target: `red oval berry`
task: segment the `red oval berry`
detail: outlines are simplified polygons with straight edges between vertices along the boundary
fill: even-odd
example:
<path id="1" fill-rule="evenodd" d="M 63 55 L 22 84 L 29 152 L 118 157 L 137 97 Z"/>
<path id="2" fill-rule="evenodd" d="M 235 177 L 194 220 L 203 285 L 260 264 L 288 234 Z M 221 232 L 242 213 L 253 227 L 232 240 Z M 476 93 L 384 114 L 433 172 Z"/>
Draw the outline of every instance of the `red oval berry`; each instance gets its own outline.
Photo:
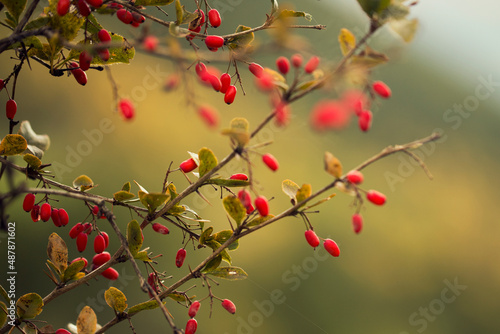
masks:
<path id="1" fill-rule="evenodd" d="M 61 226 L 66 226 L 69 222 L 69 216 L 65 209 L 59 209 L 58 212 L 59 219 Z"/>
<path id="2" fill-rule="evenodd" d="M 84 268 L 88 266 L 88 262 L 86 258 L 84 257 L 77 257 L 79 258 L 74 258 L 76 259 L 72 260 L 70 264 L 72 264 L 73 263 L 81 260 L 84 261 Z"/>
<path id="3" fill-rule="evenodd" d="M 206 66 L 203 62 L 199 62 L 195 67 L 195 70 L 198 76 L 201 78 L 201 75 L 207 71 L 207 67 Z"/>
<path id="4" fill-rule="evenodd" d="M 369 101 L 366 95 L 363 91 L 357 90 L 349 90 L 344 92 L 342 96 L 341 103 L 347 108 L 354 112 L 358 117 L 363 110 L 363 108 L 369 106 Z"/>
<path id="5" fill-rule="evenodd" d="M 2 79 L 0 79 L 0 91 L 4 88 L 5 84 L 4 80 Z"/>
<path id="6" fill-rule="evenodd" d="M 380 97 L 384 98 L 388 98 L 391 97 L 392 93 L 391 90 L 388 85 L 381 81 L 377 81 L 372 84 L 373 91 L 374 90 Z"/>
<path id="7" fill-rule="evenodd" d="M 194 301 L 190 306 L 188 312 L 189 317 L 194 318 L 199 310 L 201 305 L 202 304 L 198 301 Z"/>
<path id="8" fill-rule="evenodd" d="M 102 253 L 105 249 L 105 240 L 103 236 L 99 234 L 94 238 L 94 250 L 96 254 Z"/>
<path id="9" fill-rule="evenodd" d="M 181 170 L 185 173 L 188 173 L 192 171 L 198 167 L 197 164 L 193 158 L 191 158 L 182 162 L 179 166 Z"/>
<path id="10" fill-rule="evenodd" d="M 152 52 L 156 51 L 157 48 L 159 43 L 159 39 L 155 36 L 151 35 L 150 36 L 146 36 L 146 37 L 143 42 L 143 46 L 146 51 Z"/>
<path id="11" fill-rule="evenodd" d="M 245 208 L 246 206 L 247 210 L 249 206 L 252 206 L 252 202 L 251 195 L 249 191 L 245 189 L 243 189 L 238 192 L 238 198 Z"/>
<path id="12" fill-rule="evenodd" d="M 118 106 L 119 109 L 121 114 L 125 120 L 130 120 L 134 118 L 135 114 L 135 109 L 133 103 L 129 100 L 124 98 L 119 101 Z"/>
<path id="13" fill-rule="evenodd" d="M 165 226 L 159 223 L 153 223 L 152 226 L 153 230 L 158 233 L 166 235 L 167 234 L 169 234 L 169 229 Z"/>
<path id="14" fill-rule="evenodd" d="M 226 93 L 228 89 L 231 84 L 231 76 L 227 73 L 223 73 L 220 78 L 221 84 L 220 92 L 224 94 Z"/>
<path id="15" fill-rule="evenodd" d="M 93 227 L 91 223 L 87 222 L 83 224 L 82 231 L 83 232 L 87 234 L 89 234 L 93 231 Z"/>
<path id="16" fill-rule="evenodd" d="M 126 24 L 130 24 L 133 22 L 133 18 L 131 13 L 125 9 L 123 8 L 121 9 L 120 9 L 116 12 L 117 18 L 121 21 Z"/>
<path id="17" fill-rule="evenodd" d="M 6 115 L 8 119 L 13 120 L 17 111 L 17 104 L 14 99 L 9 99 L 6 103 Z"/>
<path id="18" fill-rule="evenodd" d="M 306 73 L 310 73 L 314 72 L 317 68 L 319 64 L 320 60 L 320 58 L 316 56 L 312 56 L 306 64 L 305 67 L 305 71 Z"/>
<path id="19" fill-rule="evenodd" d="M 175 263 L 178 268 L 182 267 L 183 264 L 187 253 L 185 249 L 181 248 L 182 249 L 179 249 L 176 255 Z"/>
<path id="20" fill-rule="evenodd" d="M 108 61 L 110 57 L 110 53 L 109 49 L 100 49 L 97 51 L 99 56 L 104 62 Z"/>
<path id="21" fill-rule="evenodd" d="M 249 64 L 249 70 L 255 77 L 260 78 L 262 75 L 264 71 L 264 68 L 260 65 L 256 63 L 253 63 Z"/>
<path id="22" fill-rule="evenodd" d="M 81 69 L 77 67 L 79 67 L 77 63 L 73 62 L 72 62 L 68 65 L 72 68 L 74 68 L 74 69 L 70 71 L 73 75 L 76 81 L 83 86 L 86 85 L 87 81 L 87 76 L 85 72 Z"/>
<path id="23" fill-rule="evenodd" d="M 272 75 L 266 72 L 263 72 L 261 76 L 257 78 L 256 78 L 255 82 L 257 86 L 261 91 L 265 92 L 269 92 L 273 90 L 275 88 L 274 79 Z"/>
<path id="24" fill-rule="evenodd" d="M 147 280 L 149 285 L 156 291 L 157 289 L 156 283 L 157 279 L 157 277 L 156 273 L 152 272 L 148 275 L 148 280 Z"/>
<path id="25" fill-rule="evenodd" d="M 310 246 L 315 248 L 320 245 L 320 240 L 319 238 L 313 230 L 308 230 L 306 231 L 305 232 L 305 237 Z"/>
<path id="26" fill-rule="evenodd" d="M 211 9 L 208 13 L 209 21 L 211 26 L 215 28 L 219 27 L 221 24 L 221 17 L 219 12 L 215 9 Z"/>
<path id="27" fill-rule="evenodd" d="M 84 228 L 82 223 L 78 223 L 74 225 L 69 232 L 69 234 L 70 238 L 75 239 L 79 234 L 79 233 L 83 232 Z"/>
<path id="28" fill-rule="evenodd" d="M 266 197 L 262 196 L 260 196 L 255 199 L 255 206 L 257 209 L 260 215 L 264 217 L 269 215 L 269 205 L 267 200 Z"/>
<path id="29" fill-rule="evenodd" d="M 199 24 L 200 26 L 204 24 L 205 22 L 205 14 L 203 10 L 197 9 L 194 13 L 198 14 L 199 22 Z"/>
<path id="30" fill-rule="evenodd" d="M 279 102 L 274 111 L 276 123 L 279 126 L 285 126 L 288 124 L 290 117 L 290 109 L 288 104 L 284 102 Z"/>
<path id="31" fill-rule="evenodd" d="M 98 8 L 102 6 L 103 2 L 103 0 L 85 0 L 88 4 L 95 8 Z"/>
<path id="32" fill-rule="evenodd" d="M 105 29 L 100 29 L 97 35 L 99 40 L 104 43 L 109 42 L 112 40 L 111 36 L 107 30 Z"/>
<path id="33" fill-rule="evenodd" d="M 214 35 L 210 35 L 205 38 L 205 42 L 206 46 L 210 49 L 217 49 L 223 46 L 224 44 L 224 38 L 220 36 Z"/>
<path id="34" fill-rule="evenodd" d="M 351 115 L 351 114 L 342 104 L 335 100 L 325 100 L 317 103 L 314 107 L 310 117 L 312 126 L 315 130 L 322 131 L 330 129 L 337 130 L 342 129 L 348 125 Z"/>
<path id="35" fill-rule="evenodd" d="M 88 237 L 87 233 L 81 232 L 80 232 L 77 237 L 76 240 L 77 248 L 79 252 L 83 252 L 86 248 L 88 239 Z"/>
<path id="36" fill-rule="evenodd" d="M 92 213 L 93 215 L 97 215 L 99 212 L 99 208 L 96 204 L 92 209 Z"/>
<path id="37" fill-rule="evenodd" d="M 361 215 L 356 213 L 357 214 L 353 214 L 352 219 L 352 223 L 354 232 L 358 235 L 361 231 L 363 227 L 363 219 Z"/>
<path id="38" fill-rule="evenodd" d="M 119 276 L 119 273 L 115 269 L 110 267 L 111 268 L 108 268 L 101 273 L 102 276 L 110 280 L 117 280 Z"/>
<path id="39" fill-rule="evenodd" d="M 386 196 L 383 194 L 375 190 L 369 190 L 366 194 L 367 199 L 374 204 L 380 206 L 385 204 L 386 200 Z"/>
<path id="40" fill-rule="evenodd" d="M 29 212 L 33 209 L 35 202 L 36 197 L 35 196 L 33 193 L 27 193 L 23 201 L 23 210 L 27 212 Z"/>
<path id="41" fill-rule="evenodd" d="M 364 110 L 359 114 L 358 121 L 359 128 L 364 132 L 368 131 L 371 127 L 373 115 L 371 111 L 369 110 Z"/>
<path id="42" fill-rule="evenodd" d="M 80 69 L 84 70 L 82 71 L 86 71 L 90 68 L 93 57 L 86 51 L 82 51 L 79 56 L 79 61 Z"/>
<path id="43" fill-rule="evenodd" d="M 185 334 L 195 334 L 195 333 L 197 329 L 197 321 L 194 319 L 189 319 L 186 325 Z"/>
<path id="44" fill-rule="evenodd" d="M 228 311 L 229 313 L 234 314 L 235 314 L 236 310 L 236 308 L 235 304 L 231 301 L 227 299 L 224 299 L 222 302 L 222 307 Z"/>
<path id="45" fill-rule="evenodd" d="M 213 89 L 217 92 L 221 91 L 220 90 L 222 85 L 220 79 L 215 75 L 207 72 L 204 76 L 204 81 L 208 81 L 211 85 Z"/>
<path id="46" fill-rule="evenodd" d="M 170 91 L 175 89 L 179 86 L 180 80 L 180 78 L 178 74 L 171 74 L 166 78 L 165 83 L 163 87 L 165 90 L 166 91 Z"/>
<path id="47" fill-rule="evenodd" d="M 206 105 L 204 106 L 200 106 L 198 109 L 198 114 L 209 127 L 213 128 L 217 127 L 219 121 L 219 117 L 217 111 L 211 107 Z"/>
<path id="48" fill-rule="evenodd" d="M 338 246 L 334 241 L 330 239 L 326 239 L 323 244 L 328 253 L 330 253 L 332 256 L 337 257 L 340 255 L 340 250 Z"/>
<path id="49" fill-rule="evenodd" d="M 56 330 L 55 334 L 70 334 L 72 333 L 65 329 L 59 329 L 57 330 Z"/>
<path id="50" fill-rule="evenodd" d="M 80 14 L 81 15 L 85 17 L 89 16 L 91 12 L 90 8 L 86 1 L 84 0 L 78 0 L 77 3 L 77 7 Z"/>
<path id="51" fill-rule="evenodd" d="M 145 17 L 139 13 L 135 12 L 133 12 L 132 15 L 133 21 L 139 24 L 141 24 L 145 22 Z"/>
<path id="52" fill-rule="evenodd" d="M 40 219 L 40 206 L 38 205 L 34 205 L 31 211 L 31 217 L 33 221 L 34 222 L 38 222 Z"/>
<path id="53" fill-rule="evenodd" d="M 140 26 L 140 23 L 136 22 L 137 21 L 132 21 L 131 26 L 135 27 L 136 28 Z"/>
<path id="54" fill-rule="evenodd" d="M 248 179 L 249 179 L 247 175 L 242 173 L 236 173 L 238 174 L 234 174 L 230 176 L 230 179 L 235 180 L 239 180 L 248 181 Z"/>
<path id="55" fill-rule="evenodd" d="M 103 237 L 105 241 L 105 247 L 106 249 L 109 245 L 109 235 L 105 232 L 101 232 L 101 234 Z"/>
<path id="56" fill-rule="evenodd" d="M 225 94 L 224 99 L 225 103 L 228 104 L 228 105 L 233 103 L 237 92 L 237 90 L 236 86 L 232 85 L 230 85 L 227 90 Z"/>
<path id="57" fill-rule="evenodd" d="M 264 154 L 262 158 L 263 162 L 267 165 L 267 167 L 273 171 L 275 171 L 279 168 L 279 164 L 276 158 L 272 155 L 268 153 L 269 154 Z"/>
<path id="58" fill-rule="evenodd" d="M 289 72 L 290 68 L 290 64 L 289 60 L 285 57 L 281 56 L 282 57 L 278 57 L 276 61 L 276 65 L 278 69 L 281 73 L 286 75 Z"/>
<path id="59" fill-rule="evenodd" d="M 62 225 L 59 216 L 59 210 L 57 209 L 52 209 L 51 216 L 51 218 L 53 222 L 56 227 L 61 227 Z"/>
<path id="60" fill-rule="evenodd" d="M 363 181 L 363 175 L 360 171 L 356 170 L 351 170 L 353 171 L 348 172 L 346 176 L 347 180 L 352 183 L 355 184 L 361 184 Z"/>
<path id="61" fill-rule="evenodd" d="M 70 4 L 71 4 L 70 0 L 59 0 L 57 4 L 57 12 L 59 16 L 63 16 L 67 14 L 69 12 Z"/>
<path id="62" fill-rule="evenodd" d="M 103 253 L 97 254 L 93 257 L 92 262 L 94 266 L 99 267 L 110 260 L 111 258 L 111 256 L 109 252 L 104 251 Z"/>
<path id="63" fill-rule="evenodd" d="M 294 54 L 291 58 L 292 65 L 296 68 L 300 68 L 302 64 L 303 60 L 303 58 L 301 54 Z"/>

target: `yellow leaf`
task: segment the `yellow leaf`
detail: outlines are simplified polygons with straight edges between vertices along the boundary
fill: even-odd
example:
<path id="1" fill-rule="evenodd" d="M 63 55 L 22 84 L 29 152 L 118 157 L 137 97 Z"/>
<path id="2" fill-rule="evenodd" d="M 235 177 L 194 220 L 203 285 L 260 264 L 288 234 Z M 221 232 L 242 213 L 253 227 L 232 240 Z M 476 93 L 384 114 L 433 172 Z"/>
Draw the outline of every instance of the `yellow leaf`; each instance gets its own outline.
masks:
<path id="1" fill-rule="evenodd" d="M 406 20 L 408 19 L 403 19 L 401 20 L 391 20 L 389 24 L 390 28 L 401 37 L 404 41 L 408 43 L 412 41 L 417 30 L 419 24 L 418 19 Z"/>
<path id="2" fill-rule="evenodd" d="M 118 289 L 114 287 L 110 287 L 109 289 L 105 291 L 105 299 L 107 304 L 117 312 L 120 313 L 124 312 L 128 305 L 127 304 L 127 299 L 123 292 Z"/>
<path id="3" fill-rule="evenodd" d="M 356 39 L 355 37 L 348 29 L 342 28 L 338 37 L 342 54 L 345 56 L 348 53 L 353 49 L 355 48 L 356 44 Z"/>
<path id="4" fill-rule="evenodd" d="M 326 172 L 335 177 L 336 178 L 340 178 L 342 174 L 342 165 L 340 161 L 333 154 L 329 152 L 325 152 L 324 161 L 325 168 Z"/>
<path id="5" fill-rule="evenodd" d="M 59 274 L 63 274 L 67 267 L 68 257 L 68 249 L 66 244 L 62 238 L 58 234 L 54 232 L 49 236 L 49 240 L 47 248 L 47 254 L 50 260 L 59 271 Z"/>
<path id="6" fill-rule="evenodd" d="M 0 143 L 0 155 L 8 156 L 15 155 L 19 154 L 25 151 L 27 147 L 27 142 L 25 138 L 21 135 L 17 134 L 9 134 L 4 137 Z"/>
<path id="7" fill-rule="evenodd" d="M 80 176 L 76 178 L 73 182 L 73 187 L 78 189 L 83 192 L 84 191 L 88 190 L 94 187 L 94 184 L 92 180 L 88 176 L 84 175 L 80 175 Z"/>
<path id="8" fill-rule="evenodd" d="M 91 307 L 87 306 L 85 306 L 81 311 L 79 315 L 76 323 L 77 329 L 77 334 L 94 334 L 96 330 L 97 324 L 97 318 L 95 313 Z"/>

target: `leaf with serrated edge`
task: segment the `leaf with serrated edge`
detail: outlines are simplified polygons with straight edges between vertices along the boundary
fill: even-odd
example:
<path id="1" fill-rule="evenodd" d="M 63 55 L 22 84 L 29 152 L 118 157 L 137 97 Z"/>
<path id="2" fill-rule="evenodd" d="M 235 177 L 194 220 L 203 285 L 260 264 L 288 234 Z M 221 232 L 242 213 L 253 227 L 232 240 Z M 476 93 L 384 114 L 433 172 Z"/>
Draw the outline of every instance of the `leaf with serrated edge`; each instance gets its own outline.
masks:
<path id="1" fill-rule="evenodd" d="M 44 304 L 42 298 L 38 294 L 34 293 L 29 293 L 22 296 L 17 300 L 16 305 L 17 313 L 20 318 L 25 319 L 31 319 L 35 317 L 42 312 Z"/>
<path id="2" fill-rule="evenodd" d="M 217 269 L 213 271 L 209 272 L 207 272 L 207 274 L 221 278 L 229 280 L 242 280 L 247 278 L 248 274 L 241 268 L 237 267 L 231 267 L 233 266 L 229 267 L 220 267 Z"/>
<path id="3" fill-rule="evenodd" d="M 143 242 L 142 237 L 142 229 L 141 231 L 140 225 L 137 220 L 133 220 L 128 223 L 127 230 L 127 239 L 129 247 L 130 253 L 131 251 L 132 256 L 135 256 L 138 252 L 141 247 Z"/>
<path id="4" fill-rule="evenodd" d="M 224 208 L 230 217 L 233 218 L 237 225 L 239 226 L 246 216 L 246 209 L 241 202 L 236 196 L 228 195 L 223 200 L 223 204 Z"/>
<path id="5" fill-rule="evenodd" d="M 97 324 L 97 318 L 95 313 L 91 307 L 87 306 L 85 306 L 81 311 L 77 319 L 76 325 L 78 334 L 94 334 L 96 330 Z"/>
<path id="6" fill-rule="evenodd" d="M 68 250 L 67 246 L 65 242 L 57 233 L 53 232 L 49 237 L 47 249 L 47 253 L 48 257 L 58 270 L 59 274 L 64 273 L 67 267 L 68 257 Z"/>
<path id="7" fill-rule="evenodd" d="M 110 287 L 107 291 L 106 289 L 104 296 L 105 296 L 106 303 L 117 312 L 120 313 L 124 312 L 128 305 L 127 304 L 127 299 L 123 292 L 118 289 L 114 287 Z"/>

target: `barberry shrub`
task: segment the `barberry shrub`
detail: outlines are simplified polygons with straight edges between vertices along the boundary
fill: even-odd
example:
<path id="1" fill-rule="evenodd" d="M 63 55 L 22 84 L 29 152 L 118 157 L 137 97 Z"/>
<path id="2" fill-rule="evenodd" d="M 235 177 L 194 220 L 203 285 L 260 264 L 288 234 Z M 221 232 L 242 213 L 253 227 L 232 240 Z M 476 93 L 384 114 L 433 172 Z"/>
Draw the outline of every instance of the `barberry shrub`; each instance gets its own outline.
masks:
<path id="1" fill-rule="evenodd" d="M 160 321 L 174 333 L 194 333 L 209 320 L 201 316 L 221 307 L 228 312 L 217 312 L 217 318 L 239 313 L 247 302 L 236 294 L 227 297 L 219 287 L 223 282 L 243 280 L 249 277 L 237 255 L 242 238 L 288 219 L 297 240 L 286 240 L 307 252 L 327 251 L 333 264 L 349 250 L 341 251 L 344 241 L 335 226 L 315 220 L 314 213 L 333 202 L 337 193 L 352 197 L 352 209 L 341 225 L 357 234 L 371 226 L 368 218 L 365 226 L 360 210 L 374 210 L 388 202 L 382 192 L 368 188 L 374 182 L 360 172 L 374 162 L 394 153 L 406 153 L 427 169 L 411 150 L 440 137 L 436 134 L 405 144 L 388 147 L 358 165 L 346 158 L 349 168 L 346 174 L 340 159 L 329 151 L 321 154 L 322 163 L 311 163 L 306 173 L 290 177 L 308 182 L 300 185 L 289 179 L 277 180 L 290 163 L 305 163 L 300 148 L 290 147 L 293 158 L 265 146 L 274 144 L 263 133 L 264 129 L 286 130 L 295 123 L 306 124 L 318 136 L 328 132 L 347 130 L 366 132 L 385 125 L 376 123 L 378 111 L 382 112 L 385 100 L 399 92 L 376 78 L 376 68 L 390 61 L 382 50 L 375 50 L 366 44 L 382 26 L 387 26 L 410 42 L 417 21 L 408 19 L 411 6 L 399 1 L 357 0 L 369 24 L 363 36 L 357 38 L 347 27 L 338 32 L 339 56 L 320 55 L 305 47 L 297 53 L 297 30 L 306 29 L 322 32 L 326 26 L 312 23 L 312 15 L 304 11 L 285 8 L 273 0 L 260 25 L 251 27 L 242 24 L 230 28 L 217 1 L 167 0 L 108 1 L 92 0 L 50 0 L 46 3 L 0 0 L 6 14 L 1 26 L 10 37 L 0 39 L 0 54 L 11 54 L 14 70 L 1 69 L 0 95 L 6 102 L 5 128 L 0 145 L 0 181 L 10 185 L 1 189 L 2 221 L 9 221 L 9 210 L 20 211 L 47 247 L 31 251 L 47 255 L 45 274 L 40 273 L 35 280 L 45 282 L 48 288 L 19 295 L 2 293 L 1 308 L 15 311 L 0 314 L 0 334 L 12 331 L 66 333 L 59 323 L 46 323 L 43 311 L 52 307 L 56 310 L 73 302 L 78 311 L 74 318 L 62 320 L 79 333 L 102 333 L 111 331 L 119 323 L 127 320 L 133 333 L 135 318 L 155 308 L 161 308 Z M 67 80 L 67 91 L 58 92 L 61 98 L 77 106 L 85 105 L 85 99 L 68 93 L 109 81 L 112 110 L 103 107 L 102 113 L 130 129 L 130 138 L 146 147 L 155 145 L 155 154 L 146 158 L 132 148 L 114 147 L 121 157 L 99 162 L 99 168 L 113 170 L 114 179 L 87 176 L 84 163 L 72 163 L 73 182 L 60 182 L 61 164 L 45 152 L 50 148 L 64 152 L 68 146 L 63 142 L 50 142 L 50 135 L 57 133 L 59 114 L 50 112 L 59 102 L 44 107 L 53 126 L 48 135 L 35 133 L 39 125 L 30 123 L 26 101 L 15 97 L 30 66 L 43 66 L 52 80 Z M 167 62 L 172 70 L 162 81 L 167 95 L 177 90 L 186 100 L 185 110 L 173 110 L 165 103 L 165 119 L 151 119 L 147 109 L 142 109 L 137 100 L 124 94 L 113 72 L 127 71 L 127 66 L 136 56 L 137 51 Z M 58 302 L 61 296 L 73 290 L 92 288 L 104 280 L 108 285 L 100 297 L 112 311 L 109 318 L 83 300 Z M 168 122 L 168 112 L 186 112 L 190 122 L 168 125 L 172 131 L 158 134 L 158 143 L 142 143 L 141 129 L 133 127 L 140 122 Z M 191 147 L 192 138 L 203 139 L 215 132 L 224 136 L 214 136 L 229 149 L 227 154 L 205 146 Z M 119 179 L 134 154 L 142 157 L 144 166 L 132 180 Z M 133 274 L 133 284 L 141 289 L 141 299 L 131 298 L 120 279 L 124 271 Z M 240 107 L 252 98 L 263 102 L 260 111 L 249 115 Z M 221 222 L 208 216 L 205 205 L 187 205 L 201 202 L 220 210 L 227 218 Z M 271 186 L 259 181 L 271 173 L 284 194 L 270 193 Z M 295 102 L 305 97 L 316 99 L 307 111 L 294 110 Z M 311 174 L 322 175 L 322 186 L 315 190 L 308 179 Z M 158 173 L 164 175 L 146 188 L 142 180 Z M 11 272 L 25 260 L 8 257 Z M 92 132 L 90 142 L 98 147 L 103 135 Z M 181 148 L 188 153 L 177 158 L 170 149 Z M 272 60 L 261 56 L 270 50 L 279 50 Z M 206 188 L 217 190 L 217 197 L 206 198 Z M 207 127 L 206 132 L 192 131 L 194 123 Z M 272 40 L 266 40 L 263 30 L 269 30 Z M 182 309 L 174 319 L 171 310 L 176 308 Z M 176 128 L 182 128 L 182 135 L 172 136 Z M 8 205 L 18 197 L 19 206 Z M 100 192 L 113 186 L 113 193 Z M 75 209 L 75 203 L 83 207 L 84 211 Z M 142 88 L 151 86 L 144 79 Z M 306 246 L 300 233 L 305 233 Z M 196 295 L 190 291 L 196 285 Z"/>

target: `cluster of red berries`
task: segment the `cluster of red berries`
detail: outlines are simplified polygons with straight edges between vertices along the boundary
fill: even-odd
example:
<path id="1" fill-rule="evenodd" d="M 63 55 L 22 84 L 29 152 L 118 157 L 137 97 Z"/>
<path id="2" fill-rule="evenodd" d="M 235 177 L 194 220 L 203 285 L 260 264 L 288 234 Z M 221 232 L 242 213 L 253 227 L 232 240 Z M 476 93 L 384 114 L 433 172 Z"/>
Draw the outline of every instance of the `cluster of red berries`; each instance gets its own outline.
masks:
<path id="1" fill-rule="evenodd" d="M 242 204 L 246 209 L 247 214 L 251 214 L 256 208 L 260 216 L 265 217 L 269 215 L 269 205 L 268 201 L 266 197 L 261 195 L 257 197 L 252 205 L 252 200 L 250 192 L 244 188 L 238 192 L 238 198 Z M 255 207 L 253 205 L 254 203 Z"/>
<path id="2" fill-rule="evenodd" d="M 36 197 L 33 193 L 28 193 L 25 197 L 23 201 L 23 210 L 31 213 L 31 217 L 34 222 L 38 222 L 40 220 L 46 222 L 51 219 L 56 227 L 66 226 L 69 222 L 69 218 L 68 214 L 65 209 L 52 208 L 50 204 L 46 202 L 41 205 L 35 203 Z"/>
<path id="3" fill-rule="evenodd" d="M 193 32 L 197 33 L 201 32 L 202 27 L 206 22 L 205 14 L 203 10 L 199 9 L 194 12 L 198 14 L 198 17 L 192 21 L 191 21 L 188 29 Z M 215 35 L 210 35 L 205 38 L 205 44 L 209 50 L 215 52 L 224 45 L 225 42 L 223 37 Z M 220 26 L 222 22 L 220 14 L 217 9 L 211 9 L 208 13 L 208 22 L 212 28 L 216 28 Z M 191 40 L 195 37 L 192 33 L 186 37 Z"/>
<path id="4" fill-rule="evenodd" d="M 340 250 L 336 242 L 331 239 L 324 239 L 323 245 L 325 249 L 330 254 L 335 257 L 338 257 L 340 254 Z M 305 236 L 306 240 L 311 247 L 315 248 L 319 246 L 321 242 L 319 237 L 317 235 L 313 230 L 308 230 L 306 231 L 305 232 Z"/>
<path id="5" fill-rule="evenodd" d="M 122 22 L 126 24 L 129 24 L 134 27 L 138 27 L 143 23 L 145 22 L 145 17 L 141 14 L 137 12 L 131 12 L 124 8 L 119 8 L 118 7 L 122 5 L 117 4 L 116 8 L 118 8 L 116 12 L 117 18 Z"/>
<path id="6" fill-rule="evenodd" d="M 237 91 L 237 87 L 231 84 L 231 76 L 227 73 L 221 73 L 214 67 L 207 67 L 203 62 L 199 62 L 195 67 L 195 71 L 202 83 L 212 87 L 216 92 L 221 92 L 224 96 L 224 102 L 229 105 L 234 102 Z"/>
<path id="7" fill-rule="evenodd" d="M 104 2 L 101 0 L 77 0 L 73 2 L 76 6 L 79 13 L 84 17 L 90 16 L 91 11 L 91 7 L 96 8 L 100 8 Z M 57 12 L 59 16 L 63 16 L 68 13 L 72 2 L 71 0 L 59 0 L 57 4 Z"/>
<path id="8" fill-rule="evenodd" d="M 190 318 L 187 323 L 186 326 L 185 330 L 185 334 L 195 334 L 196 331 L 198 326 L 197 322 L 194 318 L 197 314 L 200 308 L 201 304 L 199 301 L 194 301 L 190 306 L 188 310 L 188 315 Z M 232 314 L 235 314 L 236 310 L 236 306 L 235 305 L 232 301 L 228 299 L 224 299 L 221 304 L 223 308 Z"/>

